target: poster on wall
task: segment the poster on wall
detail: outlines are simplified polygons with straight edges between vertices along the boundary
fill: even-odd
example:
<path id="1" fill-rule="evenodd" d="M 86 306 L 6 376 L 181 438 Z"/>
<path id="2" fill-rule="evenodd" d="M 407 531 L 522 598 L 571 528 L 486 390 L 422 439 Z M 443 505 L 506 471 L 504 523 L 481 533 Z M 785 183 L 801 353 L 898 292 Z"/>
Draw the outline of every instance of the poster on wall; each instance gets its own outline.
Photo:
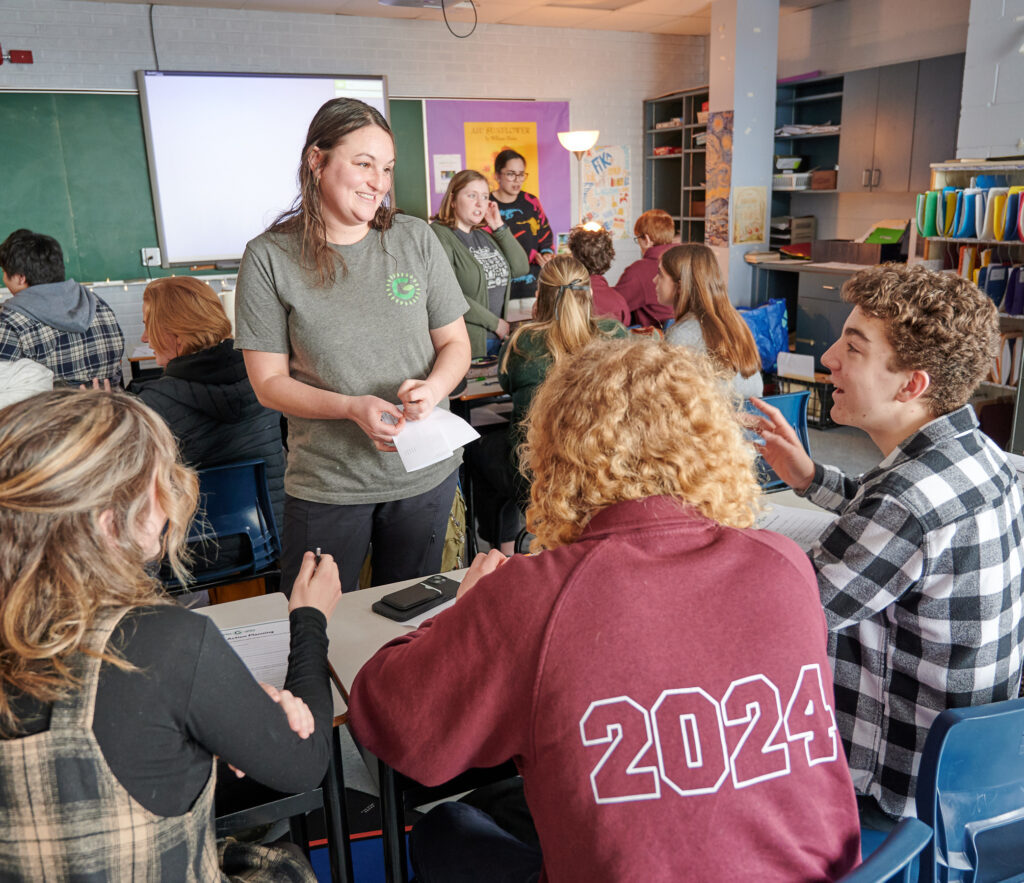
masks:
<path id="1" fill-rule="evenodd" d="M 705 241 L 707 245 L 715 247 L 727 247 L 729 243 L 729 198 L 730 194 L 733 126 L 733 110 L 711 112 L 708 121 L 706 147 L 706 192 Z"/>
<path id="2" fill-rule="evenodd" d="M 733 244 L 758 243 L 765 243 L 765 224 L 767 208 L 767 192 L 765 186 L 747 186 L 743 187 L 735 187 L 732 192 Z"/>
<path id="3" fill-rule="evenodd" d="M 603 146 L 593 148 L 585 153 L 582 160 L 583 180 L 582 214 L 584 222 L 593 221 L 599 223 L 616 238 L 625 238 L 631 235 L 630 218 L 630 177 L 629 148 L 625 146 Z"/>
<path id="4" fill-rule="evenodd" d="M 570 155 L 559 143 L 556 132 L 569 130 L 569 102 L 447 100 L 427 99 L 424 103 L 426 147 L 430 167 L 435 169 L 434 156 L 465 157 L 466 168 L 476 169 L 485 175 L 491 188 L 496 186 L 493 171 L 494 158 L 502 149 L 511 148 L 525 156 L 527 177 L 522 186 L 523 191 L 538 196 L 553 230 L 568 230 L 571 225 L 571 180 Z M 430 215 L 436 214 L 444 193 L 431 190 Z"/>
<path id="5" fill-rule="evenodd" d="M 456 173 L 462 169 L 462 156 L 458 154 L 438 154 L 433 156 L 434 186 L 434 193 L 443 195 L 446 191 L 449 181 Z"/>

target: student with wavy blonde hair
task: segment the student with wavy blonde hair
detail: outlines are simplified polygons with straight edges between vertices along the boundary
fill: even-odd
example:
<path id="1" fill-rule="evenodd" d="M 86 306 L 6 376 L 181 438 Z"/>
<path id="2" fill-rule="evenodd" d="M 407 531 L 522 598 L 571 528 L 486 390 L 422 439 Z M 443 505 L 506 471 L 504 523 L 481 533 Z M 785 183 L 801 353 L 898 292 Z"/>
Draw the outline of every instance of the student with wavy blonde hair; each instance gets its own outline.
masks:
<path id="1" fill-rule="evenodd" d="M 670 343 L 689 347 L 710 354 L 717 366 L 729 375 L 734 388 L 740 397 L 760 396 L 763 392 L 760 357 L 751 331 L 729 299 L 727 288 L 716 257 L 710 248 L 701 244 L 686 244 L 672 247 L 661 256 L 654 282 L 660 303 L 673 308 L 675 323 L 666 331 L 666 340 Z"/>
<path id="2" fill-rule="evenodd" d="M 535 392 L 552 365 L 569 356 L 598 337 L 627 337 L 628 331 L 612 318 L 594 316 L 590 277 L 582 263 L 570 256 L 560 254 L 541 267 L 533 319 L 517 328 L 503 346 L 499 356 L 499 381 L 503 389 L 512 395 L 513 409 L 508 433 L 491 433 L 465 450 L 467 463 L 474 472 L 474 501 L 482 539 L 510 554 L 521 525 L 518 501 L 524 508 L 528 490 L 519 472 L 517 449 L 522 437 L 521 426 Z"/>
<path id="3" fill-rule="evenodd" d="M 414 826 L 410 843 L 417 880 L 480 879 L 547 880 L 837 880 L 858 861 L 860 836 L 853 784 L 836 734 L 824 619 L 809 561 L 795 542 L 753 527 L 759 494 L 751 451 L 733 405 L 704 357 L 664 343 L 596 341 L 553 366 L 531 405 L 525 457 L 534 480 L 527 521 L 537 537 L 531 556 L 480 555 L 464 578 L 457 603 L 422 629 L 380 650 L 357 675 L 350 695 L 350 724 L 361 745 L 419 782 L 445 781 L 466 768 L 516 760 L 540 843 L 538 849 L 500 829 L 488 814 L 466 802 L 441 804 Z M 770 737 L 747 739 L 758 723 Z M 423 744 L 444 744 L 444 752 L 423 751 Z"/>
<path id="4" fill-rule="evenodd" d="M 149 342 L 164 372 L 159 378 L 133 383 L 130 389 L 166 421 L 179 443 L 183 460 L 197 469 L 247 459 L 264 459 L 268 485 L 278 528 L 283 527 L 285 455 L 282 442 L 281 415 L 261 405 L 249 380 L 242 351 L 234 349 L 231 323 L 217 294 L 207 283 L 191 276 L 164 277 L 149 283 L 143 295 L 144 342 Z M 234 551 L 226 546 L 222 551 L 226 557 Z"/>
<path id="5" fill-rule="evenodd" d="M 36 396 L 0 410 L 0 825 L 8 835 L 0 852 L 0 880 L 66 879 L 86 870 L 97 879 L 215 880 L 244 870 L 247 861 L 268 862 L 265 880 L 315 880 L 309 867 L 274 849 L 216 845 L 212 821 L 215 754 L 276 790 L 300 791 L 317 786 L 327 766 L 332 710 L 326 655 L 326 620 L 340 595 L 336 565 L 325 556 L 315 574 L 310 552 L 291 595 L 291 655 L 285 691 L 262 690 L 211 621 L 170 601 L 146 567 L 163 556 L 184 579 L 183 545 L 198 496 L 195 475 L 179 463 L 174 438 L 158 416 L 131 396 L 64 389 Z"/>

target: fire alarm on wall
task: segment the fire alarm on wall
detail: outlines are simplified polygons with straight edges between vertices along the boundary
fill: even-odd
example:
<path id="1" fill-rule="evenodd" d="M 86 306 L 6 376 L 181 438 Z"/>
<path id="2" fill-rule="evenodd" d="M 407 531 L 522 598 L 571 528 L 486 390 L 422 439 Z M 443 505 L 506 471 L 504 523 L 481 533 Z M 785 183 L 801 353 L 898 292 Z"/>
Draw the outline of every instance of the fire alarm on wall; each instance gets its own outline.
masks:
<path id="1" fill-rule="evenodd" d="M 0 65 L 6 60 L 10 63 L 19 64 L 33 64 L 33 53 L 29 50 L 10 50 L 5 54 L 0 47 Z"/>

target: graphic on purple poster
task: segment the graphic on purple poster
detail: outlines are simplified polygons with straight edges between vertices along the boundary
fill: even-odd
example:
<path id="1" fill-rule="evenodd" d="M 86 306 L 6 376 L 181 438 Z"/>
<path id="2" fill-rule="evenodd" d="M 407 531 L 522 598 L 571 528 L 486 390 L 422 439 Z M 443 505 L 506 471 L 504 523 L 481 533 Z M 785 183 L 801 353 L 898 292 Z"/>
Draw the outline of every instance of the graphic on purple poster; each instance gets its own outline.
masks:
<path id="1" fill-rule="evenodd" d="M 571 180 L 570 155 L 559 143 L 556 132 L 569 130 L 569 102 L 497 101 L 470 101 L 429 99 L 424 102 L 425 110 L 428 171 L 434 169 L 434 157 L 460 155 L 465 166 L 468 155 L 475 167 L 494 161 L 491 154 L 509 146 L 527 157 L 527 177 L 522 189 L 539 197 L 553 231 L 568 231 L 571 226 Z M 443 194 L 430 187 L 430 214 L 437 213 Z M 489 185 L 494 188 L 493 174 L 487 174 Z"/>

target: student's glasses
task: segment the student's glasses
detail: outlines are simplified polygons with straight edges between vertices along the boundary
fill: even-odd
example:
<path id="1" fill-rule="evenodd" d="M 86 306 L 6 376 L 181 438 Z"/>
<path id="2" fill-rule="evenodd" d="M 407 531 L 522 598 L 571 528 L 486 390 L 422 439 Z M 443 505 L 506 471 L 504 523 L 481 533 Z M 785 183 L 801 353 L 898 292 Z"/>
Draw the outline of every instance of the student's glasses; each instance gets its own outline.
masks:
<path id="1" fill-rule="evenodd" d="M 517 172 L 505 171 L 500 174 L 507 180 L 510 181 L 524 181 L 528 176 L 528 172 Z"/>

